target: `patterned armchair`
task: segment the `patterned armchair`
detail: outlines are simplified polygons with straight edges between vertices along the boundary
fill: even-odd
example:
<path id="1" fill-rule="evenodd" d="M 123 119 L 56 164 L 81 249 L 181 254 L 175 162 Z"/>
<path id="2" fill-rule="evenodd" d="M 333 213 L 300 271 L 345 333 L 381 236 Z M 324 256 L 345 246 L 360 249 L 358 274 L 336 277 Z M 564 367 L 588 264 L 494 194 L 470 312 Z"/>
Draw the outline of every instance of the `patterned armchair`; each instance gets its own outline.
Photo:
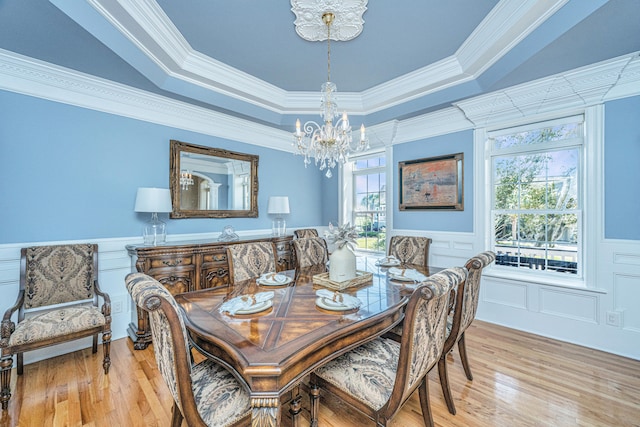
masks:
<path id="1" fill-rule="evenodd" d="M 395 256 L 403 264 L 413 264 L 428 267 L 429 261 L 429 248 L 432 241 L 431 239 L 426 237 L 404 236 L 393 236 L 390 241 L 389 248 L 389 256 Z"/>
<path id="2" fill-rule="evenodd" d="M 296 238 L 304 238 L 315 237 L 319 237 L 318 231 L 316 229 L 312 229 L 308 228 L 310 229 L 298 229 L 294 231 L 294 234 Z"/>
<path id="3" fill-rule="evenodd" d="M 299 269 L 314 266 L 326 266 L 328 259 L 328 251 L 327 244 L 324 238 L 318 237 L 309 237 L 307 238 L 301 238 L 293 240 L 292 243 L 295 253 L 296 265 L 296 269 Z"/>
<path id="4" fill-rule="evenodd" d="M 172 295 L 159 282 L 143 273 L 131 273 L 125 279 L 127 288 L 137 306 L 148 311 L 156 361 L 160 372 L 174 399 L 171 427 L 179 427 L 185 418 L 187 426 L 228 426 L 249 423 L 250 414 L 250 399 L 245 385 L 241 383 L 223 366 L 209 359 L 192 366 L 188 337 L 181 311 Z"/>
<path id="5" fill-rule="evenodd" d="M 227 249 L 227 256 L 229 267 L 230 284 L 243 281 L 261 276 L 263 274 L 276 271 L 276 248 L 274 242 L 253 242 L 251 243 L 246 243 L 230 245 Z"/>
<path id="6" fill-rule="evenodd" d="M 449 296 L 450 290 L 464 281 L 467 276 L 467 270 L 458 266 L 431 276 L 414 291 L 406 307 L 405 330 L 400 343 L 384 338 L 375 339 L 341 356 L 316 370 L 310 377 L 311 420 L 317 420 L 319 387 L 335 395 L 375 421 L 377 426 L 385 426 L 415 390 L 419 389 L 421 407 L 425 425 L 433 427 L 433 422 L 428 397 L 428 373 L 439 359 L 444 345 Z"/>
<path id="7" fill-rule="evenodd" d="M 455 293 L 455 301 L 451 301 L 453 308 L 449 315 L 447 323 L 447 336 L 442 355 L 438 363 L 438 369 L 442 390 L 450 413 L 455 414 L 456 412 L 448 381 L 448 376 L 446 364 L 447 355 L 457 342 L 461 360 L 466 376 L 469 380 L 473 380 L 466 352 L 465 337 L 465 331 L 472 323 L 476 314 L 479 298 L 480 283 L 483 268 L 495 261 L 495 254 L 490 251 L 485 251 L 468 260 L 465 266 L 468 270 L 468 279 L 458 287 Z"/>
<path id="8" fill-rule="evenodd" d="M 10 384 L 13 355 L 16 355 L 18 376 L 23 374 L 23 352 L 85 337 L 93 336 L 93 353 L 97 352 L 98 334 L 102 332 L 103 352 L 103 370 L 108 375 L 110 364 L 111 318 L 110 297 L 100 290 L 98 283 L 98 246 L 94 244 L 75 244 L 70 245 L 44 246 L 25 248 L 21 249 L 21 271 L 18 297 L 14 305 L 6 311 L 2 320 L 0 346 L 2 353 L 0 361 L 1 391 L 0 398 L 3 410 L 7 409 L 11 395 Z M 12 322 L 12 317 L 17 310 L 17 323 Z M 99 308 L 98 297 L 102 297 L 103 305 Z"/>

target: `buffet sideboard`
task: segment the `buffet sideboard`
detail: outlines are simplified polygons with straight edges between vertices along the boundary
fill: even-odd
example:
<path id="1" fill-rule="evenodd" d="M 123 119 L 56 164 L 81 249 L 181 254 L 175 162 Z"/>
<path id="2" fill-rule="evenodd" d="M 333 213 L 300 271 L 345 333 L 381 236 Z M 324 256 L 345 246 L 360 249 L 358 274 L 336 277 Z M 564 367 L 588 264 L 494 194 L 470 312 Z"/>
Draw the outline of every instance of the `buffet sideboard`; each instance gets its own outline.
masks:
<path id="1" fill-rule="evenodd" d="M 229 268 L 226 251 L 229 245 L 241 243 L 264 241 L 271 241 L 276 245 L 277 266 L 278 272 L 294 268 L 294 263 L 290 244 L 293 236 L 288 236 L 242 236 L 239 241 L 227 242 L 208 240 L 201 240 L 174 242 L 159 246 L 127 245 L 126 248 L 137 271 L 145 273 L 159 281 L 174 295 L 185 292 L 216 287 L 229 286 Z M 128 328 L 128 334 L 134 343 L 134 349 L 145 349 L 151 342 L 151 336 L 147 312 L 136 308 L 135 315 Z"/>

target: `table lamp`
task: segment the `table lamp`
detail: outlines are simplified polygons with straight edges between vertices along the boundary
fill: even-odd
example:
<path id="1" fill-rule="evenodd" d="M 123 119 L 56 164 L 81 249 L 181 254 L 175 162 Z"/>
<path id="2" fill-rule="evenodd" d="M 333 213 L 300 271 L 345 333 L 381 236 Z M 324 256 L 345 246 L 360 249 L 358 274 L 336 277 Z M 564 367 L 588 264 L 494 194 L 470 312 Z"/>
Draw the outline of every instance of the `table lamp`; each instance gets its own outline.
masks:
<path id="1" fill-rule="evenodd" d="M 158 217 L 158 213 L 167 213 L 172 211 L 170 190 L 158 188 L 138 188 L 136 197 L 135 208 L 135 212 L 147 212 L 152 214 L 149 222 L 147 222 L 143 229 L 143 239 L 145 245 L 154 246 L 166 243 L 166 225 Z"/>
<path id="2" fill-rule="evenodd" d="M 288 214 L 290 213 L 288 196 L 270 196 L 268 203 L 268 214 L 272 214 L 276 215 L 272 223 L 272 234 L 275 236 L 284 236 L 286 232 L 286 222 L 282 216 L 284 214 Z"/>

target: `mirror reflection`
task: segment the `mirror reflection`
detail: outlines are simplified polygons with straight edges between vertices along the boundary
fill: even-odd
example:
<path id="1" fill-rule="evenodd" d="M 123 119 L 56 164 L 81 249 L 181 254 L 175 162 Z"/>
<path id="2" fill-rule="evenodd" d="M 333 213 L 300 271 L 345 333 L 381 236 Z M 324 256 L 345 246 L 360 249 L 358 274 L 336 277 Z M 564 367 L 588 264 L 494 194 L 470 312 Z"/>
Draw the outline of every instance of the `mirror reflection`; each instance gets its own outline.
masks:
<path id="1" fill-rule="evenodd" d="M 193 217 L 234 217 L 257 216 L 257 166 L 258 156 L 249 155 L 175 141 L 171 141 L 172 160 L 172 166 L 171 170 L 173 207 L 172 218 Z"/>

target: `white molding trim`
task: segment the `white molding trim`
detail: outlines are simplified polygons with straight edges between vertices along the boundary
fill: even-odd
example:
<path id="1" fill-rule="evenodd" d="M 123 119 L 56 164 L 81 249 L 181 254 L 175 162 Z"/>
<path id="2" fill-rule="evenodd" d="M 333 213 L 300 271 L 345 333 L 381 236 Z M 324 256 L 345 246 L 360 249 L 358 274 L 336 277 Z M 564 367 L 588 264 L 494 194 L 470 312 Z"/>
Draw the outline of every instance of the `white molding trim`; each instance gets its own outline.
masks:
<path id="1" fill-rule="evenodd" d="M 89 7 L 100 14 L 106 23 L 121 33 L 138 52 L 142 53 L 165 74 L 166 79 L 161 79 L 164 85 L 168 79 L 178 79 L 273 111 L 297 113 L 301 111 L 289 111 L 286 102 L 289 97 L 285 91 L 255 77 L 194 51 L 156 2 L 152 0 L 89 0 L 83 5 L 70 6 L 67 0 L 49 0 L 72 19 L 95 35 L 105 23 L 87 17 Z M 491 66 L 565 4 L 569 0 L 525 0 L 521 1 L 501 0 L 462 45 L 455 54 L 438 62 L 365 91 L 358 95 L 363 109 L 353 112 L 366 114 L 385 109 L 474 78 L 481 72 Z M 300 106 L 303 111 L 317 111 L 317 96 L 306 105 Z M 157 71 L 137 69 L 144 75 L 151 79 L 149 75 Z M 116 52 L 109 40 L 101 40 Z"/>
<path id="2" fill-rule="evenodd" d="M 0 89 L 112 114 L 288 152 L 294 152 L 291 133 L 275 128 L 189 104 L 11 52 L 0 48 Z M 451 107 L 401 121 L 393 120 L 372 126 L 372 136 L 379 132 L 381 141 L 395 144 L 408 142 L 459 131 L 520 120 L 571 108 L 580 109 L 607 101 L 640 94 L 640 51 L 563 74 L 553 76 L 462 101 Z M 346 98 L 353 102 L 357 101 L 356 96 Z M 317 114 L 317 104 L 313 110 Z"/>
<path id="3" fill-rule="evenodd" d="M 238 118 L 140 90 L 104 79 L 79 72 L 0 49 L 0 89 L 94 110 L 201 133 L 222 138 L 263 146 L 284 151 L 293 152 L 291 133 L 243 119 Z"/>

